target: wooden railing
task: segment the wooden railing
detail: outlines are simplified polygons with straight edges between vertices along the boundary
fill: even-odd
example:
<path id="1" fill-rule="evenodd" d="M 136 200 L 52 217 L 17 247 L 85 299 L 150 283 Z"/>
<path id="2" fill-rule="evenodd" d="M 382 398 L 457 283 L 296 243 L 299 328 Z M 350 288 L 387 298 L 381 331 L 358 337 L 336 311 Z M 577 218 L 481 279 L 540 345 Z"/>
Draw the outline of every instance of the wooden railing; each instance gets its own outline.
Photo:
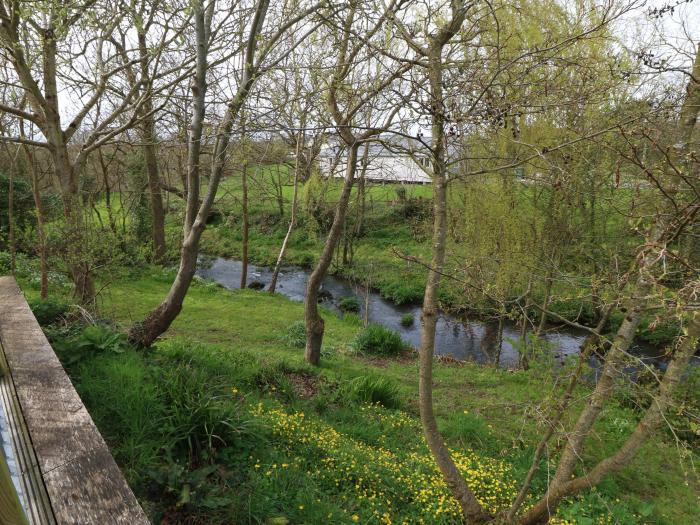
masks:
<path id="1" fill-rule="evenodd" d="M 14 454 L 18 465 L 24 502 L 22 506 L 28 523 L 40 525 L 51 524 L 100 525 L 115 524 L 142 525 L 150 523 L 121 473 L 109 450 L 37 322 L 13 278 L 0 276 L 0 367 L 6 370 L 0 378 L 0 398 L 10 425 Z M 0 525 L 18 525 L 24 522 L 3 521 L 15 507 L 17 501 L 11 495 L 0 501 Z"/>

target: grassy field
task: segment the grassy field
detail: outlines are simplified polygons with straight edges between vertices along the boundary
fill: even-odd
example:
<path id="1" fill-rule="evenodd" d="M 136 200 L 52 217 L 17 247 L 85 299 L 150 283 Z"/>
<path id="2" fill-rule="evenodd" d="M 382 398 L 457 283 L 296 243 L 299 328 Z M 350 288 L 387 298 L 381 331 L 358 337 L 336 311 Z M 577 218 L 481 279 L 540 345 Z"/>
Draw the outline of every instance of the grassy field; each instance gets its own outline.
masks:
<path id="1" fill-rule="evenodd" d="M 293 326 L 303 317 L 302 306 L 279 296 L 247 290 L 230 292 L 207 282 L 197 282 L 188 294 L 183 311 L 164 340 L 149 352 L 137 352 L 112 339 L 110 328 L 88 329 L 50 325 L 46 328 L 81 395 L 137 495 L 155 523 L 310 523 L 459 523 L 456 503 L 451 499 L 424 447 L 417 412 L 417 362 L 411 354 L 395 358 L 356 354 L 352 344 L 362 327 L 324 311 L 327 329 L 321 368 L 307 367 Z M 512 498 L 516 481 L 525 475 L 540 428 L 533 416 L 557 387 L 549 371 L 511 372 L 473 365 L 435 364 L 435 400 L 440 426 L 480 499 L 492 510 L 501 508 Z M 559 523 L 647 523 L 679 525 L 696 523 L 700 484 L 690 465 L 698 457 L 679 450 L 668 434 L 661 432 L 652 439 L 628 468 L 604 481 L 595 491 L 564 503 L 558 514 Z M 153 268 L 145 273 L 124 273 L 108 285 L 101 296 L 100 315 L 124 328 L 156 305 L 166 292 L 173 273 Z M 620 399 L 605 409 L 589 446 L 587 462 L 607 455 L 625 438 L 639 415 Z M 544 460 L 534 490 L 542 492 L 550 464 Z M 38 294 L 30 281 L 23 279 L 22 288 L 30 299 Z M 582 399 L 589 387 L 581 386 L 576 397 Z M 76 345 L 87 338 L 93 345 Z"/>

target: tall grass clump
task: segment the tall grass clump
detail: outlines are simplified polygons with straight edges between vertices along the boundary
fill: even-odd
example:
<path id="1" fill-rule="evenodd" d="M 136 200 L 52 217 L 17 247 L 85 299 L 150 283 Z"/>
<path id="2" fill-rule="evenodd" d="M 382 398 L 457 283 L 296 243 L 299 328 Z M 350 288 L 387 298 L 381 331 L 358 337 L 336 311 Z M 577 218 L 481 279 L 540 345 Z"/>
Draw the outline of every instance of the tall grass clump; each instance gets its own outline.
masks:
<path id="1" fill-rule="evenodd" d="M 407 345 L 404 343 L 399 334 L 380 325 L 374 324 L 370 324 L 362 331 L 358 335 L 354 342 L 354 346 L 356 350 L 363 353 L 379 355 L 392 356 L 400 355 L 407 349 Z"/>
<path id="2" fill-rule="evenodd" d="M 305 323 L 302 321 L 297 321 L 288 327 L 287 334 L 282 339 L 287 346 L 294 348 L 304 348 L 306 343 L 306 332 Z"/>
<path id="3" fill-rule="evenodd" d="M 338 308 L 343 312 L 349 312 L 356 313 L 360 311 L 360 302 L 358 298 L 353 296 L 347 296 L 349 297 L 344 297 L 340 300 L 338 304 Z"/>
<path id="4" fill-rule="evenodd" d="M 398 408 L 402 405 L 400 393 L 398 387 L 392 380 L 379 376 L 367 375 L 352 379 L 343 385 L 340 389 L 340 395 L 346 400 L 363 404 L 378 404 L 388 408 Z"/>

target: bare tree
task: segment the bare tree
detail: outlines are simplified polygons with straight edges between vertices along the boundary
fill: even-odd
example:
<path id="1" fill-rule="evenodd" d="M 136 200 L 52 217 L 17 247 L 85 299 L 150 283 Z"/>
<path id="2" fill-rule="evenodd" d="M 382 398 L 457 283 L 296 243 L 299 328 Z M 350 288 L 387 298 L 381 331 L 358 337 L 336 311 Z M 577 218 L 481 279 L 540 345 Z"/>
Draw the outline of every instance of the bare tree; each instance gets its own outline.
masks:
<path id="1" fill-rule="evenodd" d="M 337 39 L 332 46 L 338 50 L 331 71 L 327 93 L 327 107 L 338 135 L 347 151 L 345 174 L 339 199 L 336 206 L 333 220 L 317 264 L 308 279 L 304 304 L 306 335 L 305 360 L 314 365 L 319 365 L 324 329 L 324 322 L 318 311 L 318 296 L 320 288 L 329 268 L 343 228 L 357 168 L 358 149 L 364 143 L 388 128 L 401 108 L 401 104 L 396 104 L 381 115 L 377 122 L 364 127 L 357 124 L 358 117 L 372 104 L 379 104 L 380 97 L 410 68 L 410 64 L 390 65 L 388 72 L 383 64 L 372 63 L 373 47 L 366 43 L 373 39 L 398 7 L 397 2 L 390 2 L 374 20 L 370 14 L 360 10 L 370 8 L 353 0 L 343 11 L 344 16 L 339 23 L 340 27 L 334 28 L 332 35 Z M 348 84 L 358 88 L 351 94 L 347 89 Z M 360 39 L 356 38 L 358 32 L 364 36 Z"/>
<path id="2" fill-rule="evenodd" d="M 274 30 L 262 40 L 265 21 L 269 7 L 269 1 L 259 0 L 255 6 L 250 27 L 243 43 L 243 66 L 240 80 L 234 95 L 229 101 L 224 115 L 216 130 L 216 138 L 213 148 L 211 170 L 206 194 L 200 203 L 199 195 L 201 143 L 206 87 L 206 77 L 209 66 L 207 54 L 212 16 L 214 2 L 210 3 L 206 13 L 201 3 L 195 3 L 195 28 L 197 54 L 195 79 L 192 85 L 192 93 L 194 108 L 188 143 L 187 199 L 180 262 L 176 277 L 165 299 L 141 322 L 133 326 L 129 333 L 129 339 L 135 344 L 146 347 L 151 345 L 161 334 L 165 332 L 181 310 L 184 299 L 196 271 L 199 243 L 223 173 L 233 126 L 237 119 L 254 83 L 261 74 L 281 61 L 292 49 L 288 49 L 277 55 L 273 55 L 276 45 L 285 32 L 304 20 L 318 8 L 317 4 L 285 14 L 287 18 Z"/>
<path id="3" fill-rule="evenodd" d="M 60 6 L 53 2 L 38 2 L 30 9 L 17 0 L 0 1 L 0 43 L 11 64 L 17 83 L 21 88 L 28 107 L 2 104 L 0 109 L 22 120 L 34 124 L 40 133 L 37 137 L 3 137 L 4 141 L 23 143 L 30 146 L 46 148 L 50 154 L 62 197 L 66 227 L 67 262 L 74 285 L 76 298 L 84 302 L 92 301 L 94 290 L 86 232 L 88 224 L 85 219 L 80 194 L 80 176 L 89 154 L 134 125 L 151 93 L 140 90 L 141 79 L 124 92 L 112 82 L 126 66 L 116 61 L 117 51 L 108 42 L 123 16 L 109 16 L 111 5 L 93 0 L 67 2 Z M 59 95 L 59 86 L 78 78 L 79 105 L 67 126 L 61 122 L 66 118 L 64 102 Z M 80 42 L 88 32 L 92 57 L 87 57 Z M 107 103 L 104 96 L 108 93 L 119 94 L 118 102 Z M 88 131 L 83 128 L 91 118 L 93 123 Z M 73 143 L 77 148 L 77 154 L 70 153 Z"/>

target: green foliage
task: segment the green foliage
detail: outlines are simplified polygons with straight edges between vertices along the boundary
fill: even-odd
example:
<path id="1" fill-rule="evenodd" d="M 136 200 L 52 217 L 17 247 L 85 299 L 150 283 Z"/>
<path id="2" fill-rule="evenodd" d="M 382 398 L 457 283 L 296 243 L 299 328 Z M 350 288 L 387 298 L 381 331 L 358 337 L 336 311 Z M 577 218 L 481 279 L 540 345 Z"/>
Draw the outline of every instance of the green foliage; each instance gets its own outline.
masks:
<path id="1" fill-rule="evenodd" d="M 45 300 L 37 299 L 30 299 L 28 303 L 39 324 L 43 326 L 51 324 L 58 320 L 61 316 L 67 312 L 69 305 L 61 300 L 53 298 L 49 298 Z"/>
<path id="2" fill-rule="evenodd" d="M 493 433 L 485 419 L 474 413 L 467 410 L 459 412 L 455 412 L 449 415 L 441 427 L 442 431 L 459 439 L 470 447 L 487 450 L 493 453 L 498 453 L 498 446 L 493 437 Z"/>
<path id="3" fill-rule="evenodd" d="M 34 209 L 34 203 L 30 183 L 16 176 L 13 179 L 13 214 L 16 231 L 20 230 L 35 220 Z M 9 215 L 9 196 L 10 180 L 8 175 L 0 172 L 0 242 L 4 239 L 8 233 Z"/>
<path id="4" fill-rule="evenodd" d="M 363 353 L 379 355 L 392 356 L 400 355 L 407 349 L 407 345 L 404 343 L 399 334 L 380 325 L 375 324 L 371 324 L 359 333 L 353 344 L 356 350 Z"/>
<path id="5" fill-rule="evenodd" d="M 655 504 L 633 498 L 621 499 L 615 495 L 607 496 L 600 491 L 594 489 L 577 497 L 565 499 L 562 503 L 558 515 L 567 520 L 578 525 L 594 525 L 601 523 L 600 516 L 607 516 L 610 523 L 622 525 L 637 525 L 641 523 L 651 523 Z M 612 506 L 610 499 L 615 500 Z"/>
<path id="6" fill-rule="evenodd" d="M 382 296 L 398 305 L 410 304 L 419 302 L 422 298 L 424 291 L 424 282 L 405 279 L 387 282 L 380 290 Z"/>
<path id="7" fill-rule="evenodd" d="M 64 339 L 52 341 L 52 344 L 62 361 L 68 366 L 73 366 L 97 354 L 104 353 L 121 353 L 128 349 L 129 345 L 124 334 L 114 331 L 111 327 L 101 324 L 92 324 L 84 327 L 79 332 Z"/>
<path id="8" fill-rule="evenodd" d="M 304 321 L 297 321 L 288 327 L 287 333 L 283 339 L 284 343 L 288 346 L 294 348 L 304 348 L 306 344 L 306 330 Z"/>
<path id="9" fill-rule="evenodd" d="M 144 243 L 148 241 L 150 237 L 152 218 L 147 188 L 148 184 L 145 162 L 141 153 L 130 155 L 126 161 L 128 181 L 133 197 L 135 201 L 131 207 L 130 212 L 131 221 L 130 226 L 134 236 L 140 243 Z"/>
<path id="10" fill-rule="evenodd" d="M 143 354 L 128 350 L 120 354 L 95 354 L 80 364 L 78 390 L 126 474 L 132 488 L 142 496 L 141 501 L 146 509 L 155 508 L 151 513 L 154 522 L 160 521 L 162 509 L 169 507 L 186 521 L 197 515 L 208 523 L 229 522 L 238 502 L 236 488 L 240 483 L 240 472 L 235 466 L 223 468 L 222 465 L 240 465 L 257 430 L 250 417 L 240 410 L 240 398 L 227 388 L 223 379 L 180 359 L 145 359 Z M 157 503 L 149 503 L 149 497 L 157 497 Z"/>
<path id="11" fill-rule="evenodd" d="M 303 315 L 303 306 L 281 297 L 241 290 L 210 290 L 191 288 L 186 308 L 154 352 L 94 353 L 69 370 L 83 400 L 153 522 L 203 523 L 262 523 L 283 518 L 292 523 L 340 523 L 371 522 L 386 511 L 394 522 L 453 524 L 458 514 L 434 515 L 441 496 L 452 513 L 458 509 L 439 482 L 441 478 L 424 444 L 415 405 L 418 378 L 415 361 L 383 359 L 378 363 L 339 351 L 321 367 L 310 369 L 299 351 L 286 347 L 277 336 Z M 436 417 L 449 446 L 458 453 L 459 468 L 478 472 L 476 491 L 508 486 L 514 468 L 516 480 L 525 476 L 540 429 L 535 418 L 527 417 L 529 407 L 545 404 L 553 389 L 552 376 L 521 371 L 513 373 L 469 364 L 457 367 L 436 363 L 434 368 Z M 676 443 L 659 436 L 642 449 L 635 465 L 611 476 L 616 485 L 601 484 L 600 505 L 577 513 L 603 523 L 619 505 L 640 516 L 644 499 L 654 504 L 647 521 L 667 525 L 686 522 L 696 512 L 696 483 L 680 469 Z M 146 277 L 115 280 L 103 306 L 124 322 L 158 304 L 170 285 L 155 278 L 161 272 L 154 270 Z M 612 400 L 596 428 L 596 447 L 589 448 L 591 462 L 610 455 L 630 431 L 621 422 L 634 422 L 636 413 Z M 343 347 L 357 334 L 357 327 L 326 311 L 326 345 Z M 385 387 L 360 385 L 378 378 L 387 380 L 402 410 L 389 410 L 380 405 Z M 545 461 L 533 484 L 535 495 L 541 495 L 549 467 Z M 207 428 L 227 419 L 235 431 L 224 425 L 212 433 Z M 355 389 L 360 399 L 375 399 L 373 406 L 349 396 Z M 576 398 L 585 398 L 590 387 L 582 384 Z M 183 434 L 190 427 L 197 443 L 190 443 Z M 415 499 L 424 489 L 429 496 L 425 501 Z M 379 493 L 392 494 L 390 505 Z M 311 397 L 300 397 L 299 391 L 312 391 Z M 463 395 L 467 384 L 470 396 Z"/>
<path id="12" fill-rule="evenodd" d="M 346 382 L 340 389 L 340 396 L 345 399 L 352 402 L 361 403 L 378 404 L 387 408 L 401 408 L 402 402 L 399 390 L 395 383 L 390 379 L 375 375 L 364 375 Z"/>
<path id="13" fill-rule="evenodd" d="M 402 315 L 400 322 L 402 326 L 407 328 L 413 326 L 414 322 L 415 322 L 415 318 L 414 314 L 410 313 L 405 313 L 407 314 Z"/>
<path id="14" fill-rule="evenodd" d="M 360 311 L 361 304 L 358 298 L 354 296 L 350 296 L 344 297 L 338 302 L 338 307 L 341 311 L 345 312 L 349 312 L 356 313 Z"/>
<path id="15" fill-rule="evenodd" d="M 349 312 L 351 313 L 344 313 L 342 317 L 345 322 L 350 325 L 355 326 L 362 326 L 364 322 L 362 318 L 358 314 Z"/>

